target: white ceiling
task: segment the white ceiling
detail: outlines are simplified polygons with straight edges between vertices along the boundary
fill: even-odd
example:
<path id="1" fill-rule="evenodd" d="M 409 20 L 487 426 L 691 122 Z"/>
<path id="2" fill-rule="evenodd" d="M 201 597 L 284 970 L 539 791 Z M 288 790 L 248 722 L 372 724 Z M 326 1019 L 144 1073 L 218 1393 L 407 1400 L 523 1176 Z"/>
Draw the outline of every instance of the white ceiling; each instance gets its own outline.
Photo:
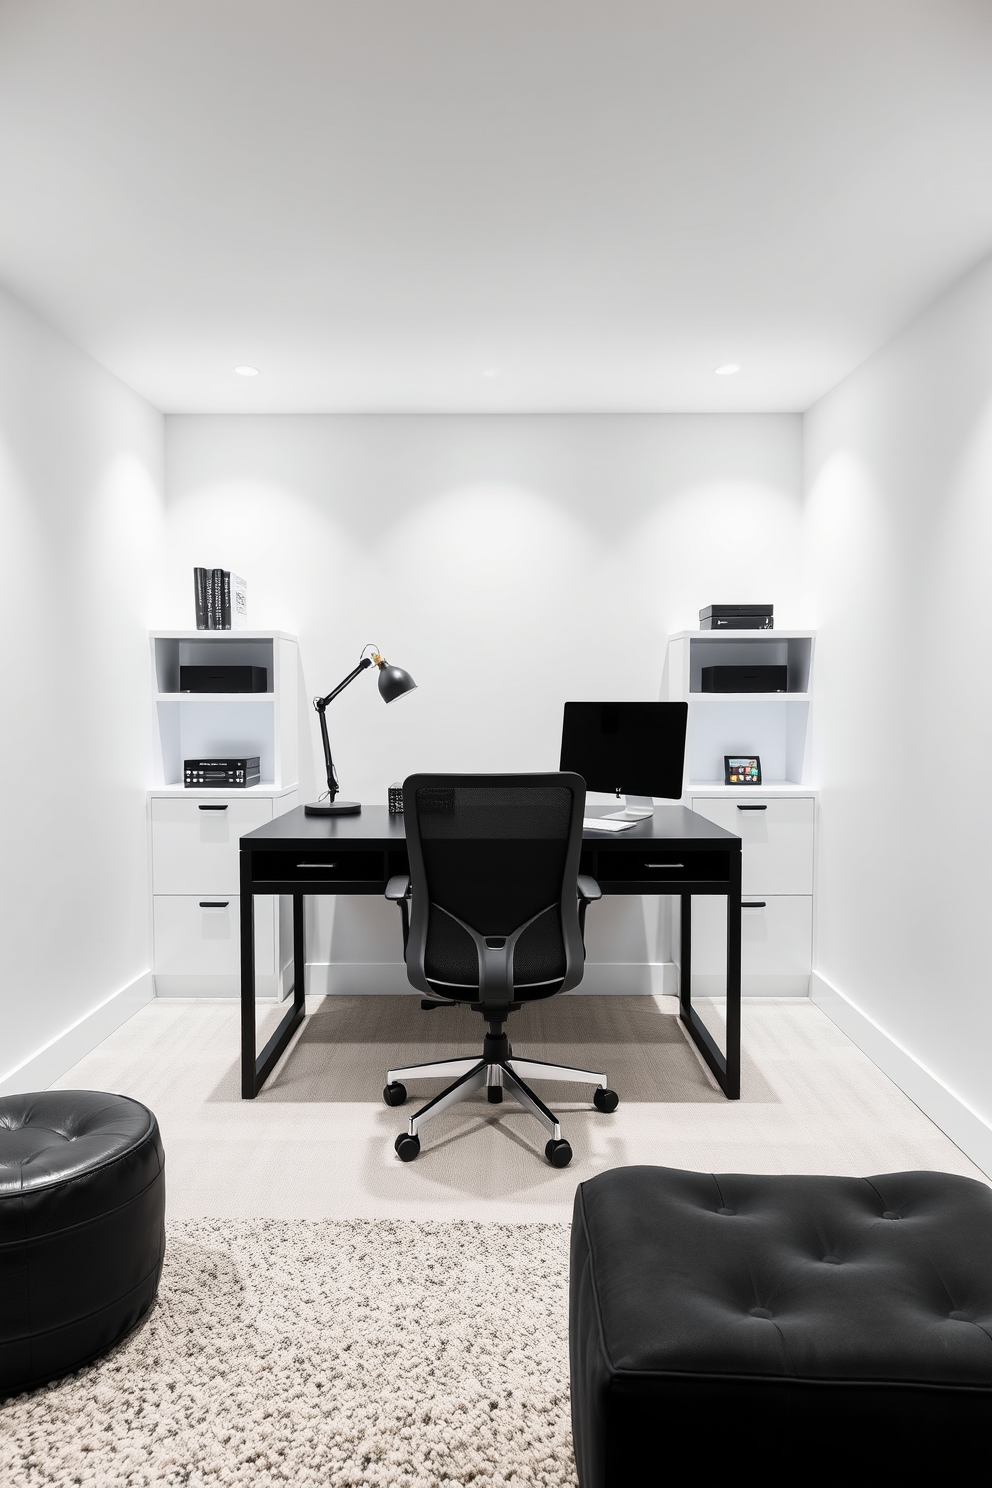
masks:
<path id="1" fill-rule="evenodd" d="M 108 0 L 0 0 L 0 282 L 164 411 L 803 409 L 992 248 L 992 0 Z M 730 360 L 744 364 L 736 378 L 714 377 L 713 367 Z M 231 372 L 243 361 L 262 369 L 251 381 Z"/>

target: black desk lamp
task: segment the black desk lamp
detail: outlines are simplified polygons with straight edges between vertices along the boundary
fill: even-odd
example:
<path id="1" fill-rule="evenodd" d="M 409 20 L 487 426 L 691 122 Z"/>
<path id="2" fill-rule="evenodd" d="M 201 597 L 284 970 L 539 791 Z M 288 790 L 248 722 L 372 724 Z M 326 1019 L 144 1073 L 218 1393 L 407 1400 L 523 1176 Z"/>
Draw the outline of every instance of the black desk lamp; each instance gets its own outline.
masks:
<path id="1" fill-rule="evenodd" d="M 361 803 L 336 800 L 339 787 L 332 759 L 325 714 L 328 704 L 346 688 L 360 673 L 366 670 L 374 663 L 379 670 L 378 685 L 380 694 L 385 702 L 389 703 L 416 688 L 416 683 L 406 671 L 387 662 L 374 646 L 367 645 L 357 666 L 326 696 L 314 699 L 313 704 L 319 718 L 323 748 L 328 792 L 316 801 L 305 805 L 305 814 L 312 816 L 329 816 L 361 813 Z M 371 656 L 364 655 L 365 650 L 371 650 Z"/>

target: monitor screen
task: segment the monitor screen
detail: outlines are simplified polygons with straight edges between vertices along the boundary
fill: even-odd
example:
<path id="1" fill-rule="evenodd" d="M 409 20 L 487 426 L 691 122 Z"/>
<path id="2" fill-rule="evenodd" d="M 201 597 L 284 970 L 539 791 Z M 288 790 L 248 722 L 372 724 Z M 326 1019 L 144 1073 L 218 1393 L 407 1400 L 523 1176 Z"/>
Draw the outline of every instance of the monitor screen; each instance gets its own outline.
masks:
<path id="1" fill-rule="evenodd" d="M 688 703 L 684 702 L 565 702 L 564 709 L 560 769 L 580 774 L 591 791 L 674 799 L 682 796 Z"/>

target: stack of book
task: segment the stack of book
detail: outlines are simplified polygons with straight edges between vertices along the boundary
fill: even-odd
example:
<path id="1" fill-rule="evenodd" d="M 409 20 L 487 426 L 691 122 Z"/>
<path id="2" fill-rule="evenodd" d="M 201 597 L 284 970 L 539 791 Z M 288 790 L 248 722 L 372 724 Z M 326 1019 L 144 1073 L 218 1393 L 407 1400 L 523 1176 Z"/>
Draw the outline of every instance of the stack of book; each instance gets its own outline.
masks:
<path id="1" fill-rule="evenodd" d="M 212 569 L 194 567 L 195 620 L 197 630 L 226 630 L 247 628 L 247 582 L 235 573 L 218 568 Z"/>

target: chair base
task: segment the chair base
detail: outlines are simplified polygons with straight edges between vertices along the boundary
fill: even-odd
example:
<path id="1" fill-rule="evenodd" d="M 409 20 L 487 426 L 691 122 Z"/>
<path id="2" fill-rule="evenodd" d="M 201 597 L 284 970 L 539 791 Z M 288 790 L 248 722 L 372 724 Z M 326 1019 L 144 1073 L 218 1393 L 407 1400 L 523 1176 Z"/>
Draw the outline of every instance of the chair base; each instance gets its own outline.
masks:
<path id="1" fill-rule="evenodd" d="M 387 1085 L 408 1078 L 433 1078 L 453 1074 L 458 1077 L 443 1091 L 429 1101 L 409 1118 L 408 1135 L 416 1138 L 421 1126 L 484 1087 L 491 1091 L 509 1092 L 544 1128 L 552 1141 L 561 1141 L 561 1129 L 557 1118 L 525 1081 L 524 1076 L 534 1079 L 549 1079 L 595 1085 L 604 1091 L 608 1088 L 606 1074 L 513 1056 L 509 1051 L 502 1057 L 461 1058 L 403 1067 L 387 1071 Z"/>

